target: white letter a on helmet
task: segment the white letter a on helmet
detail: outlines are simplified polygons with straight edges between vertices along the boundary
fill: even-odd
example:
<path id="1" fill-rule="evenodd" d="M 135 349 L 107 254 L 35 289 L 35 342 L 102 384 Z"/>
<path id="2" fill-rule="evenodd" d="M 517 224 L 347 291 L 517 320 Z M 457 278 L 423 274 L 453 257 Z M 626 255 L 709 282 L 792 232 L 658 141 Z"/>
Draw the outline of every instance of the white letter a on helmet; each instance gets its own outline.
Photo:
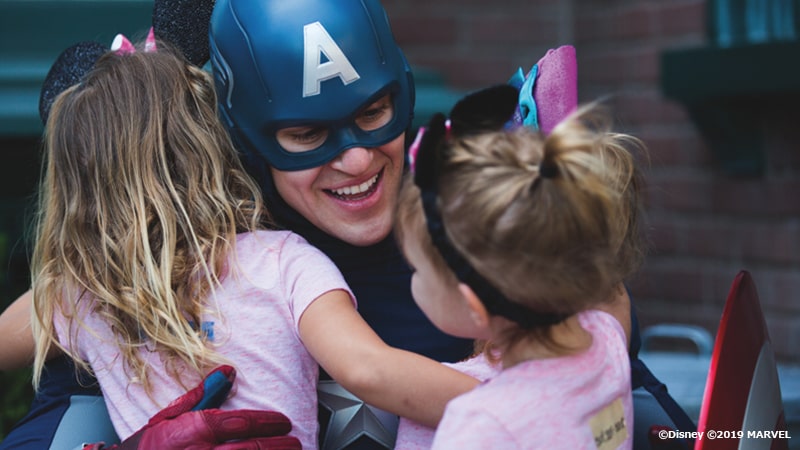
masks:
<path id="1" fill-rule="evenodd" d="M 345 55 L 319 21 L 304 26 L 304 66 L 303 97 L 318 95 L 321 91 L 321 82 L 338 76 L 345 85 L 349 84 L 359 79 L 359 75 Z M 320 62 L 322 53 L 328 59 L 324 62 Z"/>

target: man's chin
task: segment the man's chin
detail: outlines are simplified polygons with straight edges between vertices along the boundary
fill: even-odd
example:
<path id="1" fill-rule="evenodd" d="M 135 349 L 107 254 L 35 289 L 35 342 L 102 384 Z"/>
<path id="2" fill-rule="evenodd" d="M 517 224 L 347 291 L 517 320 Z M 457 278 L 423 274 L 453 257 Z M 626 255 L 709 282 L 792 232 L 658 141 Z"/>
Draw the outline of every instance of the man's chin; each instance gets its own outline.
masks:
<path id="1" fill-rule="evenodd" d="M 386 238 L 392 231 L 391 226 L 367 227 L 358 226 L 360 227 L 350 227 L 346 230 L 336 233 L 332 233 L 329 229 L 328 233 L 341 240 L 351 245 L 361 247 L 371 246 L 380 242 Z"/>
<path id="2" fill-rule="evenodd" d="M 353 236 L 339 237 L 339 239 L 344 241 L 351 245 L 359 247 L 365 247 L 370 246 L 376 244 L 380 242 L 388 236 L 388 233 L 378 236 L 366 238 L 362 236 Z"/>

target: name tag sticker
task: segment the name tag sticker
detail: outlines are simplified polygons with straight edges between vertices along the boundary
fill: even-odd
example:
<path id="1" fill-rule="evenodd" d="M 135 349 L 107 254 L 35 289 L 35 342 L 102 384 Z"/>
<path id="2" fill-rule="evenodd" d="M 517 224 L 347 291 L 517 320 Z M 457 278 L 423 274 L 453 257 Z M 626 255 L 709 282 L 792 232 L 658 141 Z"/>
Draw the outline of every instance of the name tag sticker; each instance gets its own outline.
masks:
<path id="1" fill-rule="evenodd" d="M 629 436 L 621 398 L 618 398 L 600 411 L 589 420 L 590 425 L 597 449 L 600 450 L 610 450 L 617 449 Z"/>

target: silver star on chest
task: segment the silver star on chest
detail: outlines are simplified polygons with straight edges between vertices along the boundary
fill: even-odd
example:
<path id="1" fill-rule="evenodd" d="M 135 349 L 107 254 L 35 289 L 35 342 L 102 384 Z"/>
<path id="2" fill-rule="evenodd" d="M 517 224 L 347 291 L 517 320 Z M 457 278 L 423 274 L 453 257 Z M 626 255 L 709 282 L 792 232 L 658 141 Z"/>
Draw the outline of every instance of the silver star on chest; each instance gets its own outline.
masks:
<path id="1" fill-rule="evenodd" d="M 319 407 L 327 409 L 331 415 L 325 434 L 320 440 L 321 444 L 321 450 L 341 450 L 363 437 L 367 438 L 370 442 L 370 448 L 379 449 L 393 449 L 395 444 L 399 418 L 395 415 L 366 404 L 333 380 L 320 380 L 318 384 L 318 397 Z"/>

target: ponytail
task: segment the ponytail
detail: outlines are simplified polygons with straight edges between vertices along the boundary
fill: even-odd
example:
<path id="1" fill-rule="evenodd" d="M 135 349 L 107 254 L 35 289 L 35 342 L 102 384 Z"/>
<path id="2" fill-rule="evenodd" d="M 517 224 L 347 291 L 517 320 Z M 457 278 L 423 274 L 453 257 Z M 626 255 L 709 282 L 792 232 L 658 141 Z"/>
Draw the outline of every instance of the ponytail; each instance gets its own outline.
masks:
<path id="1" fill-rule="evenodd" d="M 610 131 L 610 120 L 595 103 L 579 109 L 545 136 L 525 129 L 487 133 L 465 138 L 453 144 L 440 184 L 440 202 L 448 237 L 474 268 L 511 300 L 525 305 L 534 310 L 562 314 L 573 314 L 606 299 L 613 288 L 636 270 L 642 261 L 643 247 L 638 228 L 640 180 L 633 153 L 644 148 L 639 140 L 631 136 Z"/>

